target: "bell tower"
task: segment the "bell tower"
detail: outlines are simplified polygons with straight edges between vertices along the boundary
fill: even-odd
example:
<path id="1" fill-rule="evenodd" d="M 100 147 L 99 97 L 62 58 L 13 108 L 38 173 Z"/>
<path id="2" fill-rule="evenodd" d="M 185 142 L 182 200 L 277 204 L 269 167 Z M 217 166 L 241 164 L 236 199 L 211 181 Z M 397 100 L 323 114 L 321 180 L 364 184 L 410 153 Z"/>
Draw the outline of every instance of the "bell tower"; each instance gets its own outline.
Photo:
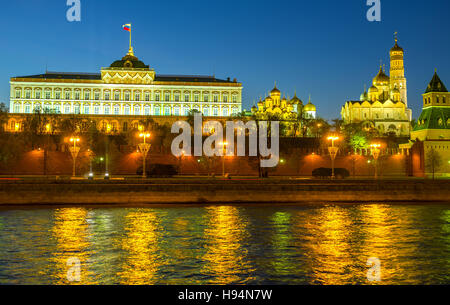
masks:
<path id="1" fill-rule="evenodd" d="M 394 47 L 390 51 L 390 90 L 397 89 L 400 91 L 400 97 L 402 102 L 408 107 L 407 98 L 407 88 L 405 75 L 404 58 L 404 50 L 398 44 L 397 31 L 395 34 L 395 43 Z"/>

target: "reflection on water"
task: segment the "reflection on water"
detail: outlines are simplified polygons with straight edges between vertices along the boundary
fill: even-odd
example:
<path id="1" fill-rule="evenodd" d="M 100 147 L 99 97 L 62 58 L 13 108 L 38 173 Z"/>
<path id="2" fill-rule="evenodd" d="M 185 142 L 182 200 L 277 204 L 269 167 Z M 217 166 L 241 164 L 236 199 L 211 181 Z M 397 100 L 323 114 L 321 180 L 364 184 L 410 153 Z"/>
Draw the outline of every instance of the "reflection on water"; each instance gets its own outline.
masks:
<path id="1" fill-rule="evenodd" d="M 86 219 L 88 211 L 82 208 L 70 208 L 66 209 L 59 209 L 55 211 L 54 218 L 54 223 L 51 230 L 52 236 L 56 242 L 56 246 L 50 258 L 54 266 L 54 273 L 51 275 L 55 284 L 67 284 L 67 275 L 69 267 L 67 265 L 68 259 L 76 257 L 80 262 L 82 267 L 85 271 L 82 277 L 89 278 L 88 259 L 89 251 L 88 232 L 88 225 Z"/>
<path id="2" fill-rule="evenodd" d="M 368 258 L 375 257 L 381 260 L 381 284 L 450 284 L 450 209 L 445 206 L 401 206 L 379 205 L 303 207 L 225 206 L 195 207 L 91 209 L 81 208 L 10 210 L 0 210 L 0 284 L 267 284 L 369 284 L 366 278 Z M 81 262 L 81 283 L 69 283 L 67 279 L 67 260 L 75 256 Z"/>
<path id="3" fill-rule="evenodd" d="M 156 279 L 157 273 L 161 260 L 158 256 L 157 252 L 158 248 L 158 220 L 156 216 L 152 211 L 144 210 L 138 210 L 140 211 L 128 213 L 125 217 L 124 237 L 120 241 L 121 247 L 126 253 L 117 276 L 122 284 L 140 285 L 145 284 L 154 284 Z"/>
<path id="4" fill-rule="evenodd" d="M 205 246 L 207 252 L 203 258 L 206 262 L 202 271 L 205 274 L 213 278 L 212 283 L 217 284 L 241 284 L 246 283 L 251 280 L 251 268 L 247 259 L 247 252 L 243 245 L 248 234 L 246 228 L 247 224 L 245 218 L 241 217 L 238 208 L 231 206 L 221 206 L 217 207 L 207 207 L 207 214 L 208 224 L 204 232 Z"/>

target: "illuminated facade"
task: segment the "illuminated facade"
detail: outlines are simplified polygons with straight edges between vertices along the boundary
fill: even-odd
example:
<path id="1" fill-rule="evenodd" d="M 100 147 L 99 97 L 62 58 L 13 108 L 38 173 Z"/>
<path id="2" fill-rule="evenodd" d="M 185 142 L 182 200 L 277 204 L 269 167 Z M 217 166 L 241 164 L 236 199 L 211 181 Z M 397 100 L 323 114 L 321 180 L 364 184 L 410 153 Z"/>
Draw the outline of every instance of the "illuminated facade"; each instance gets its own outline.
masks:
<path id="1" fill-rule="evenodd" d="M 435 168 L 435 174 L 446 177 L 450 176 L 450 94 L 436 72 L 423 95 L 423 110 L 411 134 L 411 138 L 409 143 L 399 145 L 402 150 L 412 154 L 413 175 L 420 176 L 431 176 L 430 155 L 433 151 L 437 153 L 440 165 Z"/>
<path id="2" fill-rule="evenodd" d="M 264 99 L 259 101 L 257 105 L 252 107 L 252 113 L 257 116 L 261 118 L 266 118 L 270 115 L 278 115 L 281 119 L 286 120 L 296 120 L 301 114 L 304 118 L 315 119 L 316 117 L 316 107 L 312 104 L 310 98 L 308 104 L 304 105 L 302 101 L 298 98 L 295 93 L 293 99 L 288 99 L 285 97 L 281 98 L 281 93 L 279 89 L 275 86 L 275 88 L 270 92 L 269 96 Z"/>
<path id="3" fill-rule="evenodd" d="M 218 79 L 212 76 L 193 76 L 157 75 L 153 69 L 146 65 L 135 56 L 131 47 L 126 56 L 112 64 L 107 68 L 102 68 L 100 74 L 62 73 L 47 73 L 39 75 L 13 77 L 10 81 L 10 114 L 30 114 L 37 110 L 48 110 L 65 115 L 72 114 L 86 115 L 94 119 L 99 116 L 185 116 L 192 110 L 197 110 L 207 117 L 226 117 L 242 111 L 242 84 L 230 79 L 224 80 Z"/>
<path id="4" fill-rule="evenodd" d="M 390 76 L 386 75 L 382 65 L 372 82 L 372 86 L 361 95 L 359 101 L 349 101 L 342 107 L 341 114 L 344 124 L 362 123 L 365 128 L 375 128 L 382 134 L 387 134 L 391 133 L 400 136 L 409 136 L 410 132 L 410 124 L 412 117 L 412 113 L 407 104 L 407 88 L 405 75 L 404 58 L 404 51 L 399 45 L 396 37 L 394 46 L 390 51 Z"/>

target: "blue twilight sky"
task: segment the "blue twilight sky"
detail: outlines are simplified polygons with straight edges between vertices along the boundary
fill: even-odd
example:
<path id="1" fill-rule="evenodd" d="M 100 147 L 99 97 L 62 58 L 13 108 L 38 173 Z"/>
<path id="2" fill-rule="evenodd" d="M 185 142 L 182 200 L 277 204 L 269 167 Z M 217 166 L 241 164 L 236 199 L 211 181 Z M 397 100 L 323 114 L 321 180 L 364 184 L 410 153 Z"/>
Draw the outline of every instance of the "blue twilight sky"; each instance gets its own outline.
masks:
<path id="1" fill-rule="evenodd" d="M 275 80 L 282 92 L 292 96 L 296 90 L 299 97 L 306 103 L 310 93 L 320 116 L 330 119 L 339 117 L 341 106 L 348 100 L 359 99 L 365 83 L 369 86 L 379 67 L 380 60 L 388 64 L 390 49 L 393 45 L 393 32 L 399 31 L 399 44 L 404 48 L 409 102 L 415 118 L 419 115 L 422 103 L 421 97 L 436 68 L 443 81 L 450 89 L 450 17 L 450 0 L 382 0 L 382 22 L 369 23 L 366 18 L 368 7 L 365 0 L 284 1 L 248 0 L 209 1 L 131 0 L 81 0 L 81 22 L 66 21 L 67 0 L 16 0 L 3 2 L 0 14 L 3 25 L 0 30 L 2 66 L 0 70 L 0 101 L 9 103 L 9 77 L 43 73 L 47 65 L 49 71 L 74 72 L 96 72 L 125 55 L 128 47 L 128 34 L 120 26 L 132 22 L 135 54 L 160 74 L 214 75 L 219 78 L 236 77 L 244 86 L 243 107 L 249 109 L 253 101 L 273 88 Z"/>

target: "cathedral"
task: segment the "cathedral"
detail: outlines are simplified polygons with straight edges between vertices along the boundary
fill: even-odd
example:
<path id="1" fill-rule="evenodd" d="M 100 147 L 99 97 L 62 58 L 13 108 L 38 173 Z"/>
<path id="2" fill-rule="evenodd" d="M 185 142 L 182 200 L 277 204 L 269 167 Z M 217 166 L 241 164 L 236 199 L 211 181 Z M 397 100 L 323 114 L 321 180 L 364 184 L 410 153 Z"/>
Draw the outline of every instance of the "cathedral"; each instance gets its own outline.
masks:
<path id="1" fill-rule="evenodd" d="M 263 101 L 261 98 L 257 105 L 252 107 L 252 114 L 262 118 L 266 118 L 271 115 L 279 116 L 283 120 L 289 121 L 290 120 L 297 120 L 299 116 L 303 116 L 303 118 L 308 119 L 316 119 L 316 106 L 311 103 L 311 99 L 310 98 L 308 104 L 304 105 L 302 101 L 297 97 L 295 92 L 293 99 L 287 99 L 285 96 L 281 97 L 281 92 L 275 85 L 274 89 L 270 93 Z"/>
<path id="2" fill-rule="evenodd" d="M 394 134 L 398 136 L 409 136 L 410 132 L 410 123 L 412 119 L 412 111 L 408 109 L 407 94 L 407 88 L 405 75 L 404 58 L 404 50 L 398 45 L 398 41 L 396 36 L 394 46 L 390 51 L 390 76 L 387 75 L 385 70 L 381 64 L 377 75 L 373 78 L 372 85 L 367 92 L 366 88 L 358 101 L 349 101 L 342 107 L 341 114 L 344 124 L 362 123 L 364 128 L 376 128 L 381 135 Z"/>

